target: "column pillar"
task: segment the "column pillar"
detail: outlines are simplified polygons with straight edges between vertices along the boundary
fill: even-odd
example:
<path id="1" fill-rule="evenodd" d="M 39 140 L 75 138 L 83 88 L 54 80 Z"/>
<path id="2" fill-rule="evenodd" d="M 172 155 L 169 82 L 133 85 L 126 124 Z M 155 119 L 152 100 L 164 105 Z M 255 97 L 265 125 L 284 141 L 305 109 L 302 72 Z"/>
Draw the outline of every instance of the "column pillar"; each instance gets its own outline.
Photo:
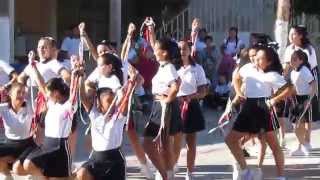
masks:
<path id="1" fill-rule="evenodd" d="M 109 26 L 109 37 L 110 41 L 113 41 L 117 43 L 117 47 L 119 50 L 121 43 L 121 18 L 122 20 L 121 13 L 121 1 L 123 0 L 110 0 Z"/>
<path id="2" fill-rule="evenodd" d="M 14 4 L 15 0 L 0 0 L 0 6 L 2 6 L 0 9 L 0 42 L 3 42 L 1 43 L 0 44 L 0 59 L 5 61 L 6 62 L 13 62 L 14 56 Z"/>
<path id="3" fill-rule="evenodd" d="M 50 11 L 49 28 L 49 32 L 50 36 L 54 37 L 57 41 L 58 36 L 57 35 L 57 0 L 51 0 L 49 1 L 48 2 L 49 6 L 48 6 Z"/>

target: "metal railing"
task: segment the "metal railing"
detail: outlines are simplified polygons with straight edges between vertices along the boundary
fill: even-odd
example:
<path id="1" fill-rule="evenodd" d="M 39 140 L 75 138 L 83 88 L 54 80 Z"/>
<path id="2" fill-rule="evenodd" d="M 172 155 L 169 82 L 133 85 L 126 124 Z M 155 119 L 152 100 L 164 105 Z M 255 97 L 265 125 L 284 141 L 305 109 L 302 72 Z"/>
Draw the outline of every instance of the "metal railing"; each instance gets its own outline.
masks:
<path id="1" fill-rule="evenodd" d="M 157 35 L 158 37 L 162 37 L 166 34 L 164 33 L 170 33 L 174 39 L 179 40 L 185 37 L 188 32 L 189 29 L 191 29 L 191 26 L 189 26 L 189 15 L 190 17 L 189 11 L 189 7 L 183 10 L 177 15 L 167 22 L 163 22 L 161 28 L 157 30 Z"/>

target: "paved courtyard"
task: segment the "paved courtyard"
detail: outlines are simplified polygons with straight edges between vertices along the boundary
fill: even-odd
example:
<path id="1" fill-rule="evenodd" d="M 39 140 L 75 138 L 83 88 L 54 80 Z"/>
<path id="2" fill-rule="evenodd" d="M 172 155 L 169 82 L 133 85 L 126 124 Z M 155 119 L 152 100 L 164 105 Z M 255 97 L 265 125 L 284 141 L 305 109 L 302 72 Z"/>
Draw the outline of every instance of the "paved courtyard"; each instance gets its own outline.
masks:
<path id="1" fill-rule="evenodd" d="M 223 140 L 222 134 L 218 132 L 210 135 L 206 134 L 208 130 L 216 125 L 218 117 L 221 112 L 205 109 L 204 112 L 207 123 L 207 129 L 198 134 L 198 147 L 195 172 L 196 179 L 203 180 L 228 180 L 232 179 L 232 166 L 233 159 Z M 314 180 L 320 180 L 320 125 L 315 124 L 312 134 L 312 145 L 314 149 L 309 157 L 290 157 L 287 150 L 285 152 L 285 174 L 288 180 L 301 180 L 305 179 Z M 146 178 L 141 176 L 137 159 L 133 154 L 127 138 L 125 138 L 123 148 L 126 155 L 127 165 L 127 174 L 128 180 L 141 180 Z M 264 175 L 264 179 L 269 180 L 275 179 L 276 175 L 273 157 L 268 149 L 263 169 Z M 80 133 L 79 141 L 77 151 L 77 156 L 76 161 L 78 166 L 88 157 L 88 153 L 84 147 L 83 135 Z M 186 170 L 186 150 L 184 147 L 178 164 L 179 166 L 179 170 L 176 177 L 177 180 L 183 180 Z M 248 158 L 248 162 L 252 167 L 257 163 L 256 152 L 258 148 L 249 144 L 249 150 L 253 157 Z M 296 140 L 291 128 L 288 125 L 289 128 L 287 136 L 287 147 L 290 148 L 296 146 Z M 20 177 L 14 177 L 18 180 L 23 180 L 26 178 Z"/>

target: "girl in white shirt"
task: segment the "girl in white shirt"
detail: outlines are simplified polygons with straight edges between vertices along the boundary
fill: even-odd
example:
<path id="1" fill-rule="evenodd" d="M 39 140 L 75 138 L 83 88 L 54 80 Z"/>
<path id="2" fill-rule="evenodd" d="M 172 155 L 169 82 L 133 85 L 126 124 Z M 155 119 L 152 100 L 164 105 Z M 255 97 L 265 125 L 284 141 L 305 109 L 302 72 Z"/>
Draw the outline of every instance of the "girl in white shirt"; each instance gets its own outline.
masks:
<path id="1" fill-rule="evenodd" d="M 118 102 L 116 99 L 116 105 L 113 104 L 116 94 L 119 94 L 117 99 L 121 99 L 119 92 L 113 90 L 112 87 L 103 87 L 98 89 L 96 97 L 91 97 L 86 94 L 83 85 L 81 91 L 81 97 L 84 107 L 89 114 L 91 125 L 91 130 L 92 146 L 93 152 L 88 161 L 81 167 L 77 173 L 77 178 L 80 180 L 125 180 L 125 160 L 120 149 L 122 142 L 124 126 L 125 126 L 127 120 L 126 115 L 128 102 L 127 101 L 123 112 L 119 110 Z M 136 78 L 136 74 L 133 72 L 130 76 L 128 83 L 127 90 L 134 86 L 134 82 Z"/>
<path id="2" fill-rule="evenodd" d="M 193 175 L 192 176 L 196 155 L 196 133 L 204 129 L 205 129 L 205 120 L 203 115 L 199 104 L 199 100 L 205 97 L 207 93 L 207 80 L 205 75 L 204 70 L 200 65 L 195 63 L 191 58 L 191 50 L 186 41 L 181 41 L 179 45 L 181 56 L 180 65 L 180 69 L 178 70 L 178 74 L 181 80 L 181 83 L 179 91 L 177 95 L 180 103 L 180 107 L 182 123 L 182 131 L 185 135 L 187 146 L 187 169 L 186 178 L 187 180 L 192 179 Z M 182 138 L 181 134 L 179 132 L 178 138 L 175 139 L 175 150 L 177 154 L 176 159 L 177 163 L 180 154 Z"/>
<path id="3" fill-rule="evenodd" d="M 123 74 L 121 68 L 121 61 L 115 56 L 109 53 L 102 55 L 98 57 L 97 62 L 97 67 L 88 77 L 85 84 L 86 84 L 86 88 L 93 90 L 97 89 L 95 88 L 109 87 L 113 90 L 119 89 L 122 86 L 123 82 Z M 112 86 L 109 85 L 111 84 Z"/>
<path id="4" fill-rule="evenodd" d="M 68 138 L 71 133 L 72 120 L 75 109 L 78 81 L 81 77 L 81 73 L 76 70 L 72 72 L 71 84 L 70 89 L 61 78 L 54 78 L 50 80 L 45 84 L 43 79 L 34 63 L 31 63 L 33 68 L 33 72 L 36 78 L 35 79 L 38 85 L 40 93 L 45 94 L 47 102 L 46 106 L 47 110 L 44 123 L 44 136 L 45 134 L 44 140 L 41 146 L 29 154 L 24 163 L 25 170 L 32 175 L 36 176 L 62 178 L 69 177 L 71 174 L 71 159 L 69 147 Z"/>
<path id="5" fill-rule="evenodd" d="M 156 74 L 152 80 L 152 93 L 154 96 L 154 100 L 149 121 L 145 129 L 144 136 L 144 148 L 150 159 L 161 175 L 164 180 L 172 180 L 174 177 L 173 168 L 175 161 L 175 156 L 173 146 L 173 136 L 181 131 L 181 122 L 179 108 L 176 96 L 178 92 L 180 83 L 179 77 L 175 68 L 170 59 L 171 58 L 170 41 L 166 39 L 157 40 L 153 47 L 157 61 L 159 62 L 160 66 Z"/>
<path id="6" fill-rule="evenodd" d="M 301 50 L 307 54 L 308 58 L 308 62 L 310 65 L 311 70 L 313 75 L 315 79 L 316 87 L 316 96 L 317 97 L 312 100 L 312 112 L 313 110 L 312 117 L 312 121 L 316 121 L 320 120 L 319 101 L 320 94 L 319 93 L 319 70 L 315 48 L 312 45 L 308 37 L 308 33 L 306 27 L 302 26 L 293 26 L 290 31 L 289 34 L 289 40 L 291 43 L 286 49 L 284 57 L 285 68 L 288 72 L 290 71 L 290 67 L 291 57 L 294 51 L 301 49 Z M 311 133 L 309 130 L 306 136 L 306 138 L 308 142 L 309 142 L 310 137 Z M 307 143 L 310 148 L 310 143 L 308 143 Z M 310 122 L 307 126 L 312 124 Z M 307 128 L 310 129 L 312 128 Z"/>
<path id="7" fill-rule="evenodd" d="M 31 105 L 25 101 L 26 95 L 26 86 L 20 83 L 13 83 L 10 87 L 9 93 L 10 97 L 8 103 L 0 104 L 0 115 L 3 121 L 5 132 L 6 141 L 0 144 L 0 164 L 2 172 L 10 176 L 9 164 L 13 163 L 12 169 L 15 174 L 22 175 L 26 175 L 26 173 L 23 169 L 23 165 L 24 161 L 27 156 L 36 146 L 33 139 L 32 134 L 30 131 L 32 121 L 33 111 Z"/>
<path id="8" fill-rule="evenodd" d="M 228 33 L 228 37 L 224 40 L 224 44 L 221 46 L 223 46 L 224 54 L 229 55 L 232 57 L 236 56 L 240 51 L 243 47 L 244 49 L 244 44 L 238 36 L 238 28 L 236 27 L 230 27 Z"/>
<path id="9" fill-rule="evenodd" d="M 313 101 L 309 102 L 310 97 L 317 98 L 312 96 L 314 96 L 316 92 L 316 83 L 314 78 L 311 72 L 310 67 L 308 60 L 307 54 L 301 50 L 297 50 L 292 54 L 291 63 L 292 70 L 290 75 L 291 81 L 294 86 L 295 90 L 295 96 L 294 98 L 296 102 L 293 110 L 293 114 L 292 121 L 295 125 L 295 133 L 299 142 L 297 149 L 293 150 L 290 155 L 308 155 L 311 149 L 310 140 L 307 135 L 309 130 L 311 132 L 311 127 L 310 123 L 312 122 L 312 104 L 308 105 L 307 104 Z"/>
<path id="10" fill-rule="evenodd" d="M 242 177 L 252 177 L 252 173 L 247 167 L 247 165 L 239 145 L 239 139 L 248 134 L 259 134 L 260 138 L 266 140 L 272 151 L 275 158 L 279 178 L 284 179 L 284 160 L 283 153 L 277 141 L 277 138 L 274 130 L 278 128 L 277 122 L 270 113 L 270 107 L 280 100 L 285 98 L 290 92 L 290 88 L 286 85 L 287 83 L 281 75 L 282 69 L 278 55 L 272 48 L 266 47 L 261 47 L 258 51 L 256 56 L 257 60 L 257 65 L 250 63 L 245 65 L 241 68 L 235 78 L 235 90 L 238 96 L 244 103 L 231 131 L 225 139 L 226 143 L 239 164 L 242 171 L 240 171 Z M 240 89 L 240 84 L 241 80 L 244 85 L 244 95 Z M 277 90 L 281 88 L 281 91 L 272 96 L 272 92 Z M 259 158 L 264 158 L 263 156 Z"/>

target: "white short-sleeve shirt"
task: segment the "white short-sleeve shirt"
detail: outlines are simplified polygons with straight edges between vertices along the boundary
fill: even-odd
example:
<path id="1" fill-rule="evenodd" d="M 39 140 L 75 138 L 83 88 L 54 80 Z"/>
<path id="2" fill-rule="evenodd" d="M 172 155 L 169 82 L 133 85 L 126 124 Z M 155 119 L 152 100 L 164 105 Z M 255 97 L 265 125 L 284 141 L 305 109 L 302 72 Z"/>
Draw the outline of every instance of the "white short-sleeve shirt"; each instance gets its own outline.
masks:
<path id="1" fill-rule="evenodd" d="M 3 104 L 0 104 L 0 116 L 2 117 L 4 125 L 5 132 L 5 136 L 9 139 L 14 140 L 21 140 L 26 139 L 30 137 L 30 130 L 32 122 L 32 118 L 33 114 L 32 108 L 30 104 L 26 103 L 25 107 L 21 108 L 19 112 L 14 112 L 7 102 Z"/>
<path id="2" fill-rule="evenodd" d="M 239 69 L 239 73 L 242 78 L 242 80 L 244 88 L 244 96 L 250 98 L 254 98 L 265 97 L 266 92 L 265 91 L 265 87 L 263 83 L 260 78 L 258 77 L 262 75 L 262 73 L 258 71 L 257 67 L 253 64 L 251 63 L 249 63 L 243 66 Z"/>
<path id="3" fill-rule="evenodd" d="M 276 91 L 287 83 L 284 78 L 283 76 L 278 73 L 273 71 L 265 73 L 258 69 L 257 68 L 254 64 L 250 63 L 249 63 L 241 67 L 239 71 L 240 75 L 243 79 L 244 95 L 249 98 L 269 97 L 273 94 L 272 93 Z"/>
<path id="4" fill-rule="evenodd" d="M 226 38 L 224 41 L 226 47 L 225 48 L 224 52 L 229 55 L 232 55 L 238 53 L 240 49 L 240 47 L 244 45 L 244 43 L 239 39 L 238 38 L 238 42 L 234 41 L 229 41 L 227 42 Z"/>
<path id="5" fill-rule="evenodd" d="M 9 77 L 10 73 L 14 71 L 14 68 L 12 67 L 7 63 L 2 60 L 0 60 L 0 85 L 3 85 L 9 82 Z"/>
<path id="6" fill-rule="evenodd" d="M 70 101 L 66 101 L 64 104 L 56 103 L 53 102 L 49 100 L 47 103 L 48 110 L 46 115 L 45 118 L 45 135 L 46 137 L 59 138 L 66 138 L 70 135 L 71 131 L 72 123 L 72 114 L 71 112 L 73 107 Z"/>
<path id="7" fill-rule="evenodd" d="M 60 77 L 60 71 L 63 69 L 65 69 L 61 63 L 55 59 L 54 60 L 50 60 L 46 62 L 40 61 L 42 62 L 37 62 L 36 65 L 45 82 L 47 82 L 51 79 L 53 78 Z M 34 79 L 35 79 L 34 72 L 31 65 L 29 64 L 24 70 L 24 71 L 27 75 L 27 76 L 31 77 L 32 81 L 33 81 L 32 85 L 36 87 L 36 83 Z"/>
<path id="8" fill-rule="evenodd" d="M 262 75 L 260 76 L 265 86 L 265 97 L 269 97 L 271 96 L 273 92 L 275 92 L 280 88 L 284 86 L 287 82 L 285 80 L 283 76 L 276 72 L 271 71 L 273 72 L 262 73 Z"/>
<path id="9" fill-rule="evenodd" d="M 300 70 L 299 71 L 295 70 L 292 71 L 290 75 L 290 76 L 292 83 L 294 86 L 297 93 L 297 95 L 309 95 L 311 92 L 311 88 L 310 84 L 314 79 L 314 78 L 311 72 L 306 66 L 302 66 Z"/>
<path id="10" fill-rule="evenodd" d="M 111 118 L 106 120 L 104 117 L 104 114 L 100 113 L 97 109 L 96 106 L 93 106 L 89 114 L 89 116 L 91 123 L 91 128 L 92 146 L 95 151 L 104 151 L 113 149 L 118 148 L 121 146 L 123 137 L 123 132 L 124 126 L 126 122 L 126 117 L 121 114 L 120 113 L 117 120 L 116 118 L 116 114 L 114 114 Z"/>
<path id="11" fill-rule="evenodd" d="M 107 77 L 103 75 L 100 74 L 97 68 L 88 76 L 87 80 L 94 83 L 98 85 L 98 89 L 99 88 L 107 87 L 112 89 L 113 91 L 114 92 L 120 88 L 121 88 L 121 84 L 119 79 L 116 75 L 112 75 Z"/>
<path id="12" fill-rule="evenodd" d="M 161 61 L 160 64 L 159 68 L 155 76 L 153 77 L 152 82 L 152 93 L 155 94 L 164 95 L 168 94 L 168 92 L 170 88 L 169 86 L 179 78 L 178 74 L 173 64 L 166 62 Z"/>
<path id="13" fill-rule="evenodd" d="M 284 63 L 290 63 L 292 54 L 294 53 L 294 51 L 302 49 L 301 50 L 306 53 L 308 57 L 308 61 L 311 67 L 311 69 L 313 69 L 318 65 L 317 63 L 317 59 L 315 49 L 310 45 L 308 48 L 304 49 L 301 48 L 293 45 L 293 43 L 286 48 L 284 56 Z M 310 52 L 311 50 L 311 54 Z"/>
<path id="14" fill-rule="evenodd" d="M 177 95 L 178 96 L 184 96 L 193 94 L 197 92 L 197 88 L 200 86 L 208 84 L 207 83 L 207 81 L 203 68 L 198 64 L 193 65 L 183 66 L 178 70 L 178 74 L 181 80 L 181 83 L 179 91 Z"/>

